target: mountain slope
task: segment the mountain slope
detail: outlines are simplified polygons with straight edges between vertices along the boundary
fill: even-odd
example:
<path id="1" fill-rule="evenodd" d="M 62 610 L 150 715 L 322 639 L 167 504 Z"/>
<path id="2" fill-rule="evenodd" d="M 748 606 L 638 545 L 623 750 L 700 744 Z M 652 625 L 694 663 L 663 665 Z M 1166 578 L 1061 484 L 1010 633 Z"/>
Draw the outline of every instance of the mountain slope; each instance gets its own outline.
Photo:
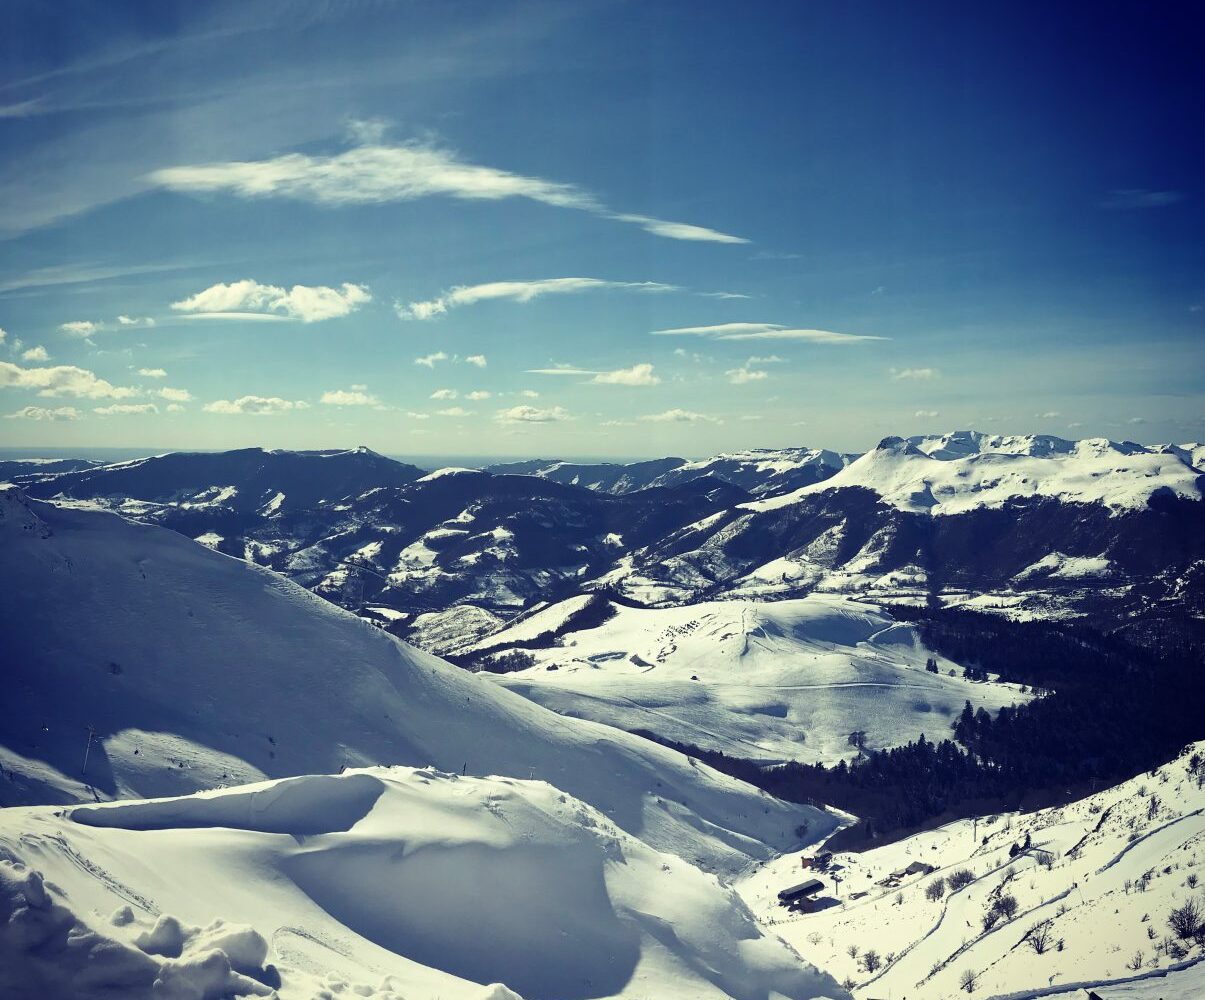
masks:
<path id="1" fill-rule="evenodd" d="M 541 781 L 464 777 L 435 770 L 391 767 L 294 778 L 179 798 L 57 810 L 23 807 L 0 812 L 0 996 L 26 996 L 41 979 L 45 995 L 68 1000 L 107 996 L 180 1000 L 268 994 L 271 984 L 285 1000 L 318 997 L 441 997 L 445 1000 L 581 1000 L 608 997 L 722 1000 L 842 998 L 847 993 L 758 926 L 734 892 L 680 858 L 654 851 L 596 810 Z"/>
<path id="2" fill-rule="evenodd" d="M 249 448 L 215 453 L 172 453 L 63 474 L 46 483 L 30 484 L 30 495 L 44 498 L 58 495 L 78 499 L 117 497 L 151 504 L 212 505 L 243 513 L 271 508 L 269 512 L 304 509 L 358 495 L 372 488 L 402 485 L 422 477 L 423 470 L 394 461 L 363 447 L 342 451 L 290 451 Z"/>
<path id="3" fill-rule="evenodd" d="M 814 595 L 806 599 L 772 602 L 718 601 L 673 608 L 649 609 L 613 606 L 603 623 L 580 628 L 572 623 L 583 598 L 571 598 L 486 638 L 475 648 L 501 652 L 519 650 L 535 661 L 527 670 L 491 676 L 494 681 L 562 714 L 604 722 L 629 730 L 652 731 L 662 738 L 763 761 L 796 760 L 832 764 L 857 754 L 848 739 L 850 732 L 863 731 L 867 748 L 899 746 L 922 734 L 941 739 L 967 701 L 991 712 L 1028 698 L 1014 685 L 965 680 L 962 667 L 926 650 L 910 624 L 899 623 L 872 605 L 831 595 Z M 938 672 L 925 669 L 932 656 Z"/>
<path id="4" fill-rule="evenodd" d="M 216 785 L 380 763 L 432 764 L 445 770 L 543 778 L 603 811 L 621 827 L 655 845 L 726 871 L 792 842 L 802 821 L 818 835 L 837 821 L 820 812 L 779 802 L 652 744 L 604 726 L 567 720 L 399 641 L 268 571 L 222 556 L 162 528 L 131 523 L 109 513 L 57 508 L 10 489 L 0 493 L 0 575 L 21 583 L 0 593 L 0 629 L 10 666 L 0 738 L 6 780 L 0 786 L 3 803 L 64 801 L 88 795 L 77 778 L 87 751 L 86 781 L 99 795 L 114 796 L 173 794 Z"/>
<path id="5" fill-rule="evenodd" d="M 888 504 L 908 511 L 947 515 L 982 508 L 998 507 L 1015 498 L 1047 497 L 1070 503 L 1098 503 L 1114 511 L 1142 509 L 1156 493 L 1200 501 L 1202 473 L 1177 452 L 1151 449 L 1129 442 L 1114 442 L 1103 438 L 1071 441 L 1049 436 L 999 437 L 964 430 L 937 438 L 889 438 L 821 484 L 805 487 L 795 493 L 749 504 L 750 509 L 764 511 L 787 505 L 821 490 L 857 487 L 874 490 Z"/>
<path id="6" fill-rule="evenodd" d="M 962 820 L 862 854 L 838 854 L 824 881 L 823 906 L 813 913 L 789 914 L 775 903 L 778 889 L 798 878 L 799 863 L 788 856 L 767 865 L 737 887 L 752 909 L 811 960 L 857 984 L 857 996 L 912 996 L 948 1000 L 968 995 L 959 984 L 965 971 L 975 974 L 974 996 L 1030 998 L 1050 994 L 1069 995 L 1076 984 L 1098 988 L 1101 996 L 1191 997 L 1205 980 L 1202 945 L 1177 938 L 1168 924 L 1169 913 L 1189 900 L 1203 903 L 1200 881 L 1205 872 L 1205 744 L 1199 742 L 1165 765 L 1082 800 L 1039 811 Z M 1108 983 L 1161 976 L 1186 963 L 1197 968 L 1150 981 L 1156 991 L 1115 992 Z M 884 967 L 868 972 L 863 959 L 850 953 L 849 945 L 876 949 Z M 1015 913 L 985 924 L 984 918 L 1003 895 L 1015 900 Z M 934 866 L 936 871 L 890 878 L 914 862 Z M 948 879 L 957 871 L 969 872 L 968 884 L 955 892 Z"/>

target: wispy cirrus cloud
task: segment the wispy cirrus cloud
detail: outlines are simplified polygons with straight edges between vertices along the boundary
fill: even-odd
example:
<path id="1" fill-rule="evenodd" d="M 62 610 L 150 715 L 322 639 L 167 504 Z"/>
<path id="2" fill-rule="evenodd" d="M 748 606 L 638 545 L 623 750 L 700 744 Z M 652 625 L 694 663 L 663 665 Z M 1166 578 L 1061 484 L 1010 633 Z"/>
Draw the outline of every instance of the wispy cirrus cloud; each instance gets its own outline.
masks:
<path id="1" fill-rule="evenodd" d="M 234 400 L 216 400 L 204 405 L 203 410 L 211 413 L 229 415 L 271 416 L 309 408 L 309 402 L 288 400 L 278 397 L 264 397 L 253 395 L 247 395 Z"/>
<path id="2" fill-rule="evenodd" d="M 309 323 L 346 316 L 373 300 L 367 286 L 345 283 L 339 287 L 294 285 L 291 289 L 259 283 L 249 278 L 233 282 L 215 284 L 185 299 L 171 304 L 172 309 L 192 318 L 227 319 L 254 319 L 264 321 L 284 321 L 293 320 Z"/>
<path id="3" fill-rule="evenodd" d="M 414 365 L 424 366 L 433 369 L 437 363 L 449 360 L 449 355 L 442 351 L 438 351 L 422 356 L 414 358 Z"/>
<path id="4" fill-rule="evenodd" d="M 623 290 L 641 292 L 667 292 L 677 290 L 676 286 L 655 282 L 626 282 L 584 277 L 564 277 L 522 281 L 498 281 L 469 286 L 456 286 L 433 299 L 406 303 L 395 302 L 395 310 L 399 318 L 406 320 L 428 320 L 445 314 L 451 309 L 481 302 L 502 300 L 525 303 L 544 296 L 570 294 L 596 290 Z"/>
<path id="5" fill-rule="evenodd" d="M 125 327 L 153 327 L 157 324 L 153 317 L 134 317 L 122 314 L 117 317 L 118 325 Z"/>
<path id="6" fill-rule="evenodd" d="M 174 191 L 197 193 L 226 193 L 247 199 L 280 197 L 336 206 L 410 201 L 430 197 L 446 197 L 466 201 L 495 201 L 517 198 L 588 213 L 637 226 L 653 235 L 677 240 L 740 244 L 749 243 L 747 239 L 693 224 L 665 220 L 645 215 L 612 211 L 594 195 L 577 186 L 471 163 L 449 150 L 430 144 L 412 143 L 389 145 L 379 142 L 379 133 L 361 135 L 362 143 L 335 155 L 287 154 L 263 160 L 221 162 L 170 167 L 152 172 L 147 179 L 154 185 Z"/>
<path id="7" fill-rule="evenodd" d="M 651 331 L 654 336 L 696 336 L 712 340 L 731 341 L 765 340 L 796 341 L 830 345 L 847 345 L 861 342 L 885 340 L 889 338 L 879 336 L 851 334 L 815 329 L 794 328 L 778 324 L 738 322 L 664 329 Z"/>
<path id="8" fill-rule="evenodd" d="M 139 390 L 131 387 L 116 386 L 90 371 L 74 366 L 56 366 L 37 368 L 23 368 L 11 362 L 0 362 L 0 388 L 34 389 L 41 397 L 74 396 L 86 398 L 106 398 L 121 399 L 139 395 Z"/>

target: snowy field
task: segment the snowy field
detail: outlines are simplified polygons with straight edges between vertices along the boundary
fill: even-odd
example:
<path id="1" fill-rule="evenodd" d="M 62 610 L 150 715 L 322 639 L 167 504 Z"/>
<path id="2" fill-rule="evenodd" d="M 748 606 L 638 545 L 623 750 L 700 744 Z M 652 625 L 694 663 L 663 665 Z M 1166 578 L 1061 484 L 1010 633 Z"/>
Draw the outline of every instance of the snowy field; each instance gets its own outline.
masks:
<path id="1" fill-rule="evenodd" d="M 896 622 L 874 605 L 834 595 L 813 595 L 803 599 L 768 603 L 741 601 L 706 602 L 681 608 L 639 609 L 616 606 L 616 615 L 598 627 L 561 634 L 558 645 L 530 650 L 522 645 L 559 628 L 587 599 L 575 596 L 482 641 L 478 649 L 520 648 L 534 657 L 537 665 L 517 673 L 488 676 L 493 681 L 561 714 L 608 723 L 621 729 L 652 731 L 663 737 L 753 759 L 834 763 L 857 753 L 847 740 L 854 730 L 865 730 L 868 748 L 900 745 L 921 735 L 942 739 L 967 701 L 992 711 L 1026 699 L 1017 685 L 965 680 L 961 667 L 924 648 L 911 624 Z M 924 669 L 928 658 L 937 660 L 937 674 Z"/>
<path id="2" fill-rule="evenodd" d="M 1124 992 L 1114 986 L 1100 991 L 1105 1000 L 1201 997 L 1203 946 L 1177 937 L 1167 922 L 1172 910 L 1194 899 L 1205 908 L 1205 743 L 1199 743 L 1172 763 L 1075 803 L 1030 814 L 1010 814 L 956 822 L 864 854 L 837 854 L 831 871 L 818 875 L 825 885 L 817 912 L 790 914 L 776 904 L 777 891 L 804 878 L 798 857 L 786 856 L 762 867 L 737 887 L 756 914 L 817 965 L 854 985 L 855 997 L 922 997 L 926 1000 L 965 997 L 964 975 L 974 975 L 973 997 L 1075 996 L 1074 988 L 1134 979 Z M 985 918 L 1003 897 L 1013 900 L 1016 910 L 986 927 Z M 932 873 L 919 872 L 879 884 L 916 863 L 934 866 Z M 881 965 L 868 971 L 866 951 L 873 949 Z M 954 891 L 950 882 L 961 871 L 968 884 Z"/>
<path id="3" fill-rule="evenodd" d="M 283 998 L 374 998 L 378 1000 L 577 1000 L 618 997 L 682 1000 L 842 998 L 848 994 L 757 923 L 733 891 L 679 857 L 655 851 L 594 809 L 543 782 L 471 777 L 400 767 L 296 778 L 183 798 L 57 810 L 41 806 L 0 811 L 0 997 L 190 1000 L 269 995 L 275 987 Z"/>

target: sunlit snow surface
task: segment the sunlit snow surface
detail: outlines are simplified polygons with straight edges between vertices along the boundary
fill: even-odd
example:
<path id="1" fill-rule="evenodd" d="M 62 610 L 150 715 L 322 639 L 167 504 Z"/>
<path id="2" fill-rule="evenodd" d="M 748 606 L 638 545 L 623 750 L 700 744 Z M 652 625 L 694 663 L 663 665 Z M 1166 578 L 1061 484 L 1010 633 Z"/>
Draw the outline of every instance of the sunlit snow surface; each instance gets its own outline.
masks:
<path id="1" fill-rule="evenodd" d="M 433 770 L 396 767 L 296 778 L 176 799 L 111 804 L 67 810 L 17 808 L 0 812 L 0 919 L 0 996 L 50 983 L 46 997 L 165 997 L 182 1000 L 269 992 L 255 983 L 277 984 L 286 999 L 330 995 L 458 1000 L 573 1000 L 598 997 L 838 999 L 846 993 L 759 926 L 733 891 L 679 857 L 657 852 L 587 805 L 543 782 L 462 777 Z M 215 915 L 236 919 L 239 926 L 213 925 Z"/>
<path id="2" fill-rule="evenodd" d="M 554 631 L 584 606 L 585 598 L 570 598 L 480 642 L 481 649 L 517 648 L 533 656 L 537 665 L 518 673 L 489 676 L 496 682 L 560 712 L 753 759 L 833 762 L 856 753 L 848 741 L 851 731 L 865 731 L 868 746 L 898 746 L 922 734 L 943 739 L 966 702 L 992 710 L 1027 699 L 1016 685 L 966 681 L 962 667 L 924 648 L 911 625 L 899 623 L 871 604 L 832 595 L 813 595 L 805 599 L 774 602 L 717 601 L 676 608 L 648 609 L 617 607 L 613 618 L 594 628 L 568 632 L 547 649 L 524 647 L 542 633 Z M 938 662 L 937 674 L 924 669 L 930 656 Z"/>
<path id="3" fill-rule="evenodd" d="M 778 890 L 801 879 L 799 857 L 786 856 L 761 868 L 737 887 L 754 912 L 809 959 L 841 979 L 853 978 L 856 997 L 917 997 L 944 1000 L 967 996 L 958 983 L 967 969 L 978 976 L 974 996 L 1030 998 L 1051 992 L 1080 1000 L 1073 987 L 1096 986 L 1107 1000 L 1183 1000 L 1205 996 L 1205 971 L 1198 946 L 1179 958 L 1164 951 L 1170 911 L 1192 897 L 1201 901 L 1205 865 L 1205 770 L 1190 771 L 1191 753 L 1205 754 L 1202 742 L 1166 766 L 1069 805 L 1028 814 L 1008 814 L 959 821 L 862 854 L 837 854 L 835 869 L 819 876 L 825 883 L 820 912 L 790 915 L 775 902 Z M 984 934 L 982 919 L 992 900 L 1004 892 L 1018 902 L 1017 914 Z M 939 900 L 926 899 L 926 887 L 960 869 L 969 869 L 975 880 L 956 894 L 946 888 Z M 849 950 L 851 944 L 893 959 L 877 972 L 868 974 Z M 919 860 L 936 867 L 935 873 L 905 877 L 898 885 L 882 886 L 877 882 Z M 1049 921 L 1049 945 L 1040 955 L 1026 939 L 1032 929 Z M 1022 845 L 1028 833 L 1032 848 L 1010 858 L 1010 847 Z M 1142 977 L 1126 989 L 1101 984 Z M 842 880 L 834 893 L 833 873 Z"/>

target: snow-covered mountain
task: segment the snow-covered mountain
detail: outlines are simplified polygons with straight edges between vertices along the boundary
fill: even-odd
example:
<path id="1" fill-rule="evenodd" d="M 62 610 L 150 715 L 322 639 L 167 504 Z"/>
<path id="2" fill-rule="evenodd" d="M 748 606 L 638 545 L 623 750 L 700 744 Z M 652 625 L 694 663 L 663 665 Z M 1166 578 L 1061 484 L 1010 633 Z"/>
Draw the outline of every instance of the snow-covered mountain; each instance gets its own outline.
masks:
<path id="1" fill-rule="evenodd" d="M 814 595 L 805 599 L 774 602 L 724 601 L 656 609 L 587 606 L 591 598 L 574 597 L 547 608 L 487 637 L 471 649 L 503 657 L 516 652 L 531 659 L 528 669 L 490 676 L 494 681 L 569 717 L 590 719 L 743 758 L 771 762 L 794 760 L 832 764 L 858 754 L 847 738 L 855 730 L 865 733 L 865 747 L 899 746 L 922 734 L 943 735 L 966 702 L 991 711 L 1028 699 L 1015 685 L 972 681 L 963 677 L 963 667 L 925 648 L 911 624 L 895 621 L 876 606 L 833 595 Z M 937 671 L 925 669 L 931 659 Z"/>
<path id="2" fill-rule="evenodd" d="M 631 463 L 604 463 L 592 464 L 539 460 L 504 464 L 487 467 L 488 472 L 530 475 L 613 494 L 622 494 L 657 486 L 672 486 L 705 477 L 712 477 L 742 488 L 755 496 L 771 496 L 822 481 L 832 476 L 855 457 L 821 449 L 788 448 L 784 449 L 755 449 L 718 455 L 695 461 L 673 458 Z"/>
<path id="3" fill-rule="evenodd" d="M 571 722 L 485 680 L 407 645 L 270 572 L 216 553 L 162 528 L 131 523 L 109 513 L 58 508 L 8 489 L 0 493 L 0 575 L 19 584 L 0 593 L 0 634 L 5 638 L 5 711 L 0 714 L 0 801 L 4 804 L 172 794 L 220 785 L 373 764 L 433 765 L 447 771 L 544 779 L 600 810 L 654 847 L 689 857 L 714 870 L 730 870 L 791 843 L 804 822 L 816 837 L 837 822 L 824 812 L 783 803 L 644 740 L 595 723 Z"/>
<path id="4" fill-rule="evenodd" d="M 800 878 L 799 858 L 786 856 L 763 867 L 737 887 L 754 912 L 810 960 L 856 986 L 856 997 L 919 997 L 942 1000 L 968 996 L 1084 998 L 1080 987 L 1095 988 L 1103 998 L 1192 998 L 1205 995 L 1205 954 L 1200 943 L 1180 937 L 1169 924 L 1170 912 L 1193 900 L 1205 911 L 1202 889 L 1205 867 L 1205 743 L 1197 743 L 1173 761 L 1086 799 L 1032 813 L 1008 813 L 961 820 L 861 854 L 838 853 L 826 874 L 817 912 L 792 914 L 777 905 L 777 891 Z M 969 972 L 975 984 L 969 990 L 963 985 Z M 866 966 L 870 949 L 879 960 Z"/>
<path id="5" fill-rule="evenodd" d="M 389 459 L 363 447 L 346 450 L 324 451 L 294 451 L 253 448 L 211 453 L 172 453 L 69 472 L 56 477 L 51 484 L 29 484 L 31 495 L 89 499 L 109 498 L 134 501 L 153 506 L 204 507 L 224 508 L 240 513 L 298 511 L 356 496 L 372 488 L 403 485 L 421 477 L 424 470 Z M 130 511 L 137 514 L 139 507 L 135 503 Z"/>
<path id="6" fill-rule="evenodd" d="M 1149 448 L 1129 442 L 1116 442 L 1101 438 L 1072 441 L 1045 435 L 1008 437 L 961 431 L 937 437 L 889 438 L 822 483 L 748 505 L 754 510 L 771 510 L 825 489 L 868 488 L 889 504 L 908 511 L 947 515 L 985 508 L 998 508 L 1010 501 L 1027 498 L 1053 498 L 1065 503 L 1093 503 L 1115 511 L 1144 509 L 1155 494 L 1201 500 L 1203 471 L 1189 462 L 1187 449 Z"/>
<path id="7" fill-rule="evenodd" d="M 332 454 L 243 451 L 214 455 L 174 455 L 52 477 L 27 487 L 34 495 L 103 507 L 169 527 L 228 554 L 264 565 L 434 651 L 457 654 L 532 606 L 604 588 L 653 606 L 716 599 L 785 599 L 816 593 L 848 593 L 879 601 L 941 600 L 1022 616 L 1089 615 L 1099 622 L 1138 621 L 1149 634 L 1177 633 L 1205 621 L 1205 503 L 1201 503 L 1201 445 L 1158 446 L 1038 436 L 1007 437 L 964 431 L 938 436 L 888 440 L 858 459 L 810 449 L 748 452 L 688 463 L 678 459 L 603 468 L 540 462 L 509 466 L 523 475 L 460 469 L 427 474 L 360 450 Z"/>
<path id="8" fill-rule="evenodd" d="M 196 1000 L 251 996 L 456 1000 L 579 1000 L 608 997 L 721 1000 L 847 998 L 845 991 L 757 924 L 734 892 L 677 855 L 655 851 L 608 816 L 542 781 L 468 777 L 427 768 L 383 767 L 285 779 L 180 798 L 58 809 L 22 808 L 0 811 L 0 996 Z"/>

